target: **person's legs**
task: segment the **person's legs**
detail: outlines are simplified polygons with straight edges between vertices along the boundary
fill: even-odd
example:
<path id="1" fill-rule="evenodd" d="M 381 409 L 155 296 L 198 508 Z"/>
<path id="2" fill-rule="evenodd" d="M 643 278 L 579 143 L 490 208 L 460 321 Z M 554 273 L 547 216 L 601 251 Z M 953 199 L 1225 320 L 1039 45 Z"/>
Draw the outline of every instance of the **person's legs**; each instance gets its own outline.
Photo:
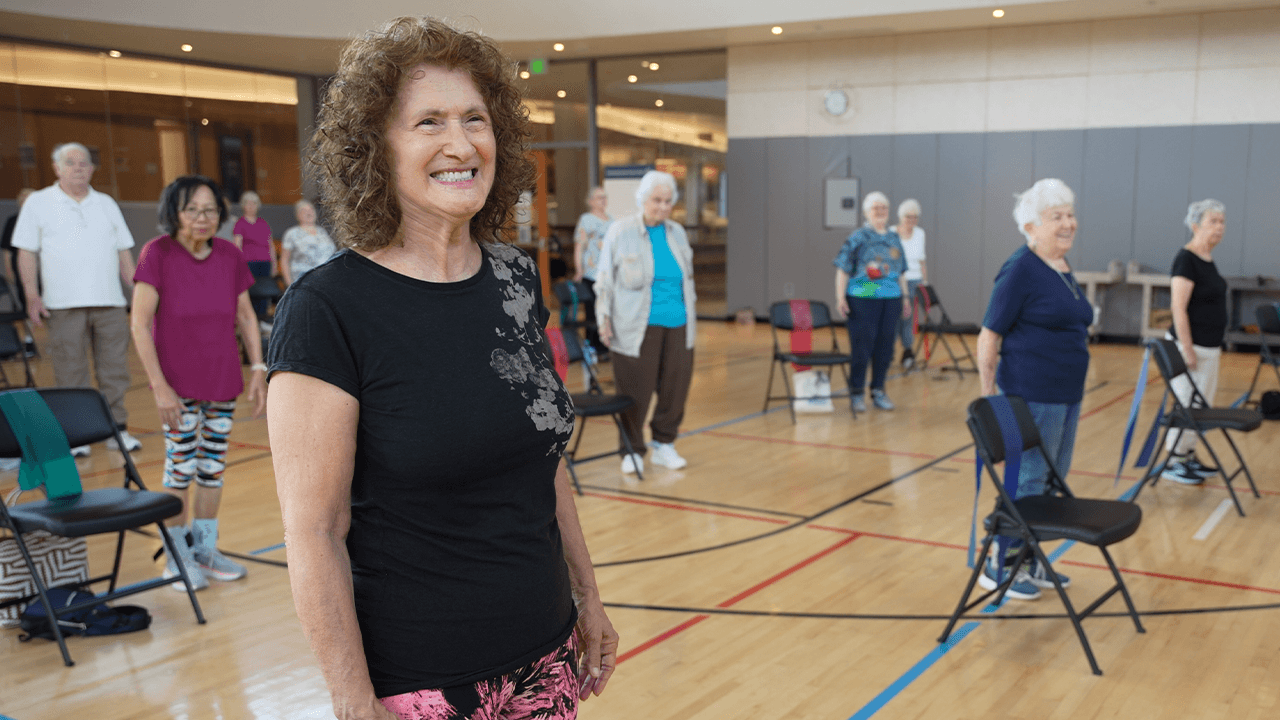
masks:
<path id="1" fill-rule="evenodd" d="M 903 318 L 899 315 L 898 325 L 899 329 L 898 335 L 903 349 L 903 358 L 913 357 L 914 327 L 914 315 Z M 916 280 L 908 280 L 908 296 L 902 300 L 913 308 L 916 291 L 920 283 Z"/>
<path id="2" fill-rule="evenodd" d="M 182 563 L 195 589 L 207 587 L 208 581 L 195 559 L 192 551 L 195 543 L 187 523 L 190 488 L 196 473 L 196 454 L 201 417 L 199 401 L 183 398 L 184 408 L 177 428 L 164 424 L 166 453 L 163 480 L 165 490 L 182 500 L 183 508 L 179 514 L 165 521 L 179 553 L 179 558 L 167 557 L 165 577 L 178 577 L 177 563 Z M 173 584 L 174 589 L 186 591 L 181 582 Z"/>
<path id="3" fill-rule="evenodd" d="M 1079 403 L 1068 405 L 1063 404 L 1026 402 L 1040 435 L 1045 452 L 1052 461 L 1060 477 L 1066 478 L 1071 465 L 1080 407 Z M 1040 453 L 1033 449 L 1022 453 L 1016 498 L 1045 494 L 1048 470 Z"/>
<path id="4" fill-rule="evenodd" d="M 91 328 L 94 365 L 99 389 L 105 397 L 117 426 L 123 430 L 127 425 L 127 412 L 124 401 L 130 382 L 130 373 L 128 365 L 128 350 L 130 339 L 130 332 L 128 314 L 124 308 L 103 307 L 88 309 L 89 321 Z"/>
<path id="5" fill-rule="evenodd" d="M 870 386 L 872 390 L 884 390 L 888 368 L 892 364 L 896 337 L 895 332 L 902 309 L 902 298 L 873 299 L 874 307 L 872 314 L 872 329 L 871 354 L 872 374 Z"/>
<path id="6" fill-rule="evenodd" d="M 267 278 L 271 277 L 271 265 L 270 261 L 249 261 L 247 264 L 252 276 L 256 279 Z M 254 298 L 252 304 L 255 312 L 259 318 L 264 317 L 268 306 L 268 298 Z"/>
<path id="7" fill-rule="evenodd" d="M 92 387 L 88 358 L 91 334 L 88 309 L 83 308 L 51 310 L 46 322 L 48 327 L 48 352 L 54 369 L 55 385 L 61 387 Z"/>
<path id="8" fill-rule="evenodd" d="M 194 491 L 192 528 L 195 543 L 194 555 L 197 562 L 209 578 L 225 581 L 240 579 L 247 573 L 244 566 L 229 559 L 217 550 L 218 526 L 217 516 L 221 497 L 228 436 L 233 425 L 235 401 L 223 402 L 200 402 L 201 430 L 196 452 L 196 487 Z"/>
<path id="9" fill-rule="evenodd" d="M 582 300 L 582 304 L 584 313 L 584 319 L 586 323 L 585 330 L 585 337 L 588 343 L 599 352 L 607 349 L 600 340 L 598 330 L 595 325 L 595 321 L 594 280 L 584 278 L 582 282 L 590 293 L 591 299 L 586 299 Z"/>
<path id="10" fill-rule="evenodd" d="M 635 452 L 642 457 L 646 451 L 643 433 L 643 426 L 657 382 L 661 345 L 661 329 L 651 326 L 646 329 L 638 357 L 631 357 L 616 353 L 611 354 L 617 393 L 628 396 L 634 400 L 633 406 L 621 415 L 623 429 Z"/>
<path id="11" fill-rule="evenodd" d="M 865 386 L 868 362 L 871 356 L 874 300 L 847 296 L 846 300 L 849 308 L 846 324 L 850 342 L 852 360 L 850 368 L 850 396 L 860 397 Z"/>
<path id="12" fill-rule="evenodd" d="M 661 328 L 664 340 L 661 349 L 657 379 L 657 401 L 650 427 L 654 442 L 670 444 L 676 440 L 683 417 L 693 372 L 694 350 L 686 347 L 686 327 L 673 328 Z"/>

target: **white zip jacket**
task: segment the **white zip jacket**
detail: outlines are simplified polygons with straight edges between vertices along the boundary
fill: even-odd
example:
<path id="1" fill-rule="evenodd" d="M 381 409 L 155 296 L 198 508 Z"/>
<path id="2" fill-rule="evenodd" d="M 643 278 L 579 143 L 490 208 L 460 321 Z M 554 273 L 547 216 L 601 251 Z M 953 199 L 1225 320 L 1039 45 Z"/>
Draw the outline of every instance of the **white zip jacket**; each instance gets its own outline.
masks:
<path id="1" fill-rule="evenodd" d="M 640 212 L 613 222 L 603 239 L 594 289 L 596 297 L 596 318 L 599 325 L 609 324 L 612 330 L 611 351 L 630 357 L 639 357 L 641 345 L 648 325 L 654 269 L 652 246 Z M 664 222 L 668 243 L 683 275 L 683 292 L 686 314 L 686 348 L 693 349 L 696 337 L 696 297 L 692 269 L 693 254 L 684 229 L 669 219 Z"/>

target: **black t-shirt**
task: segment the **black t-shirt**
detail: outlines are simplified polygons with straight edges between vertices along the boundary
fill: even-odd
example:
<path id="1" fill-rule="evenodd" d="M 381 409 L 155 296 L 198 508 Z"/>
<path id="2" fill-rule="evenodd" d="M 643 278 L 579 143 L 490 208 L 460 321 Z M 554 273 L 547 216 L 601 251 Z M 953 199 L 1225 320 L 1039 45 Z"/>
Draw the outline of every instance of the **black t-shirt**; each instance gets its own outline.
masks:
<path id="1" fill-rule="evenodd" d="M 1213 262 L 1204 260 L 1184 247 L 1176 254 L 1170 275 L 1190 279 L 1194 284 L 1187 308 L 1193 345 L 1212 348 L 1222 346 L 1228 320 L 1227 303 L 1227 282 L 1222 278 Z M 1176 330 L 1171 327 L 1171 333 L 1176 336 Z"/>
<path id="2" fill-rule="evenodd" d="M 557 522 L 554 477 L 574 424 L 572 401 L 554 369 L 543 328 L 550 314 L 542 302 L 537 266 L 519 249 L 505 245 L 482 245 L 483 258 L 477 275 L 457 283 L 429 283 L 398 274 L 348 250 L 294 282 L 279 303 L 268 353 L 269 373 L 296 372 L 319 378 L 351 394 L 360 405 L 347 546 L 352 566 L 356 610 L 374 690 L 379 697 L 475 682 L 514 670 L 550 652 L 567 638 L 577 620 Z"/>

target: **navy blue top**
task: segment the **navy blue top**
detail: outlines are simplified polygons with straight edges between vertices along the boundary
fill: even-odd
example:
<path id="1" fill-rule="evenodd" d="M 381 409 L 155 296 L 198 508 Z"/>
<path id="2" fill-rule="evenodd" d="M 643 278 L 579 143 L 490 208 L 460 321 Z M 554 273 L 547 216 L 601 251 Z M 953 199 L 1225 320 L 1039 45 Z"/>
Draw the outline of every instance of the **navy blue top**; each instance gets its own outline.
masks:
<path id="1" fill-rule="evenodd" d="M 1073 404 L 1082 400 L 1089 359 L 1087 328 L 1093 320 L 1092 306 L 1071 273 L 1060 273 L 1045 263 L 1026 245 L 1014 252 L 998 272 L 983 325 L 1003 337 L 996 381 L 1001 391 L 1008 395 L 1018 395 L 1031 403 Z"/>

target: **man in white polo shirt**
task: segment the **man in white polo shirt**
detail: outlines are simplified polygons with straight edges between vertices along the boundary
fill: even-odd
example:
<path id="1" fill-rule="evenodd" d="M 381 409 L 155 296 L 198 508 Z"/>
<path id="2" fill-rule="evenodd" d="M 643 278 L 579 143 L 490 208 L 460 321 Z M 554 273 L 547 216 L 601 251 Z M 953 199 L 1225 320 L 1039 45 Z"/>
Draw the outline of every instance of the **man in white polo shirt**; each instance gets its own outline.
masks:
<path id="1" fill-rule="evenodd" d="M 130 383 L 128 356 L 130 329 L 123 286 L 131 289 L 135 265 L 130 249 L 135 243 L 114 199 L 91 188 L 90 182 L 95 169 L 88 149 L 79 143 L 60 144 L 53 152 L 53 166 L 59 182 L 32 194 L 21 210 L 11 243 L 18 250 L 19 271 L 24 284 L 28 315 L 36 327 L 48 320 L 48 350 L 58 387 L 90 387 L 88 352 L 92 352 L 98 385 L 108 402 L 128 451 L 139 450 L 142 444 L 125 430 L 127 415 L 123 399 Z M 71 451 L 78 457 L 89 455 L 89 446 L 79 446 Z M 44 295 L 37 290 L 37 265 Z M 107 447 L 118 449 L 113 438 Z"/>

